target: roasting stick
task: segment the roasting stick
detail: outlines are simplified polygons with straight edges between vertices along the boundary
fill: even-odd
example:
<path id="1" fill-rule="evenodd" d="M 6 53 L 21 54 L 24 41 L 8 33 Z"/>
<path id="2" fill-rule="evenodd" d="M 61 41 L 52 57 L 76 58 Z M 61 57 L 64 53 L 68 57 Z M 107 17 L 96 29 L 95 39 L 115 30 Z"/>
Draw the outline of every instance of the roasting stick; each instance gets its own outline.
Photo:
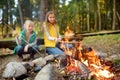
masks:
<path id="1" fill-rule="evenodd" d="M 77 42 L 73 41 L 69 42 L 63 41 L 58 41 L 61 43 L 80 43 L 82 42 Z"/>
<path id="2" fill-rule="evenodd" d="M 71 34 L 66 35 L 68 36 L 63 35 L 60 37 L 64 38 L 68 37 L 69 38 L 73 37 L 75 34 L 73 33 Z"/>
<path id="3" fill-rule="evenodd" d="M 11 27 L 9 26 L 4 22 L 3 22 L 4 24 L 14 32 L 16 31 Z M 35 51 L 41 55 L 41 53 L 35 48 L 31 46 Z M 21 39 L 25 41 L 28 45 L 29 44 L 28 41 L 24 40 L 21 36 Z M 18 40 L 18 36 L 16 32 L 16 37 Z M 1 23 L 1 19 L 0 21 Z"/>
<path id="4" fill-rule="evenodd" d="M 59 36 L 62 38 L 77 38 L 79 37 L 75 36 L 74 32 L 73 34 L 63 35 Z M 82 35 L 81 36 L 82 38 Z"/>

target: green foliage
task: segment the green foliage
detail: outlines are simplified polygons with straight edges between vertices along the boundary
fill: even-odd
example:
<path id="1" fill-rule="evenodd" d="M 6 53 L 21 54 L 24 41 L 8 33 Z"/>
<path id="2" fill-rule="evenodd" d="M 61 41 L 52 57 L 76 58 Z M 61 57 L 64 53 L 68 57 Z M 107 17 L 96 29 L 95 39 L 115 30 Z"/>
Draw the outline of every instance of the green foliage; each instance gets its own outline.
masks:
<path id="1" fill-rule="evenodd" d="M 114 59 L 114 62 L 116 65 L 120 65 L 120 59 L 116 59 L 115 61 Z"/>
<path id="2" fill-rule="evenodd" d="M 99 26 L 98 22 L 99 23 L 100 22 L 98 18 L 98 4 L 99 4 L 101 16 L 101 30 L 111 30 L 112 26 L 113 10 L 113 0 L 79 0 L 68 0 L 69 1 L 67 5 L 66 4 L 67 0 L 48 0 L 44 1 L 48 3 L 48 5 L 44 5 L 47 7 L 45 11 L 54 10 L 56 14 L 58 23 L 60 26 L 61 30 L 60 30 L 62 34 L 64 31 L 66 26 L 69 26 L 75 33 L 79 33 L 92 32 L 98 31 Z M 40 12 L 40 0 L 19 0 L 21 5 L 22 13 L 24 21 L 26 20 L 24 19 L 32 19 L 33 21 L 38 20 L 39 20 Z M 10 23 L 11 25 L 20 24 L 20 17 L 18 9 L 18 5 L 17 7 L 13 6 L 15 5 L 14 0 L 1 0 L 0 3 L 0 8 L 3 9 L 3 6 L 6 6 L 6 9 L 4 11 L 2 16 L 4 16 L 4 19 L 7 24 Z M 119 14 L 120 12 L 119 6 L 120 2 L 119 0 L 116 0 L 116 9 Z M 90 22 L 89 27 L 89 31 L 87 30 L 88 24 L 87 26 L 88 17 L 87 19 L 88 14 L 88 12 L 90 17 L 89 22 Z M 119 24 L 120 26 L 119 20 L 117 20 L 116 23 L 116 29 L 120 29 Z M 13 20 L 12 16 L 14 15 L 17 19 L 16 18 L 15 22 L 12 22 Z M 36 28 L 36 32 L 39 33 L 39 28 L 40 27 Z M 96 18 L 95 15 L 95 11 L 96 13 Z M 8 5 L 9 7 L 8 9 L 7 7 Z M 95 23 L 95 19 L 96 21 L 97 23 Z M 17 26 L 13 26 L 14 28 Z M 89 7 L 88 5 L 89 3 Z M 8 31 L 9 33 L 9 30 Z"/>

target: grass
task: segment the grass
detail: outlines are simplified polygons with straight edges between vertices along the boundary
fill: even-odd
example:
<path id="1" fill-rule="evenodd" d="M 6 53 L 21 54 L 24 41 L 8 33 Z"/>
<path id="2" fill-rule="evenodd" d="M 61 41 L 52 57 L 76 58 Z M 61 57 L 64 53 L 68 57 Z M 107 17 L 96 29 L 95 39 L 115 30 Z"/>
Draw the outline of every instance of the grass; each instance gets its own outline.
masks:
<path id="1" fill-rule="evenodd" d="M 107 41 L 107 43 L 111 42 L 109 43 L 113 42 L 111 43 L 120 42 L 120 34 L 109 34 L 107 35 L 103 35 L 93 36 L 85 37 L 83 41 L 85 43 L 90 44 L 96 42 L 97 42 L 100 41 L 98 42 L 102 41 L 106 43 Z"/>
<path id="2" fill-rule="evenodd" d="M 88 46 L 92 47 L 98 51 L 106 52 L 110 54 L 115 53 L 119 53 L 120 45 L 120 34 L 106 34 L 104 35 L 100 35 L 94 36 L 84 37 L 83 42 L 83 44 Z"/>
<path id="3" fill-rule="evenodd" d="M 103 42 L 109 44 L 113 44 L 119 42 L 120 42 L 120 34 L 107 34 L 109 35 L 104 35 L 92 36 L 86 37 L 84 38 L 83 43 L 89 44 L 93 44 L 97 42 Z"/>

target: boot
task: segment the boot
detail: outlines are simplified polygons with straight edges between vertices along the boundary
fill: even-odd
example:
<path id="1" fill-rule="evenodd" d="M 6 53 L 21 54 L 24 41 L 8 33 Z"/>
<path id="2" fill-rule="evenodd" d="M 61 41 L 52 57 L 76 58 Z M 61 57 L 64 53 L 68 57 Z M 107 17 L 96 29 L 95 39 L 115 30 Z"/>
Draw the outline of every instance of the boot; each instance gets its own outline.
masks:
<path id="1" fill-rule="evenodd" d="M 30 60 L 34 60 L 34 54 L 32 52 L 30 55 Z"/>
<path id="2" fill-rule="evenodd" d="M 22 54 L 18 54 L 19 58 L 19 59 L 23 59 L 23 58 Z"/>

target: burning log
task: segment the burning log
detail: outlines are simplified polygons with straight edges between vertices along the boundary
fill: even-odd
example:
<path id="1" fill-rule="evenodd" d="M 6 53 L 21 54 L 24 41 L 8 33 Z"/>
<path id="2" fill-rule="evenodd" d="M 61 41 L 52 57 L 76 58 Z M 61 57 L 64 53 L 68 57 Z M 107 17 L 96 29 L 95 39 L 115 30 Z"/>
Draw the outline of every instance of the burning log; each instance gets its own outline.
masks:
<path id="1" fill-rule="evenodd" d="M 68 55 L 67 60 L 66 73 L 67 74 L 73 73 L 74 72 L 80 74 L 81 72 L 81 70 L 78 66 L 78 62 L 74 59 L 69 56 Z"/>
<path id="2" fill-rule="evenodd" d="M 70 66 L 75 68 L 75 70 L 74 71 L 80 74 L 89 73 L 89 70 L 87 66 L 83 63 L 77 60 L 76 60 L 69 56 L 67 61 L 68 65 L 65 67 L 68 68 L 68 71 L 73 70 L 71 69 L 69 70 L 68 66 L 69 68 Z M 68 73 L 69 73 L 70 72 L 68 72 Z"/>
<path id="3" fill-rule="evenodd" d="M 84 75 L 84 76 L 88 76 L 90 72 L 89 68 L 83 63 L 79 61 L 79 64 L 80 68 L 82 71 Z"/>
<path id="4" fill-rule="evenodd" d="M 72 76 L 69 78 L 72 78 L 76 76 L 76 78 L 72 80 L 74 80 L 82 78 L 87 78 L 90 72 L 90 71 L 87 66 L 83 63 L 77 60 L 76 60 L 72 57 L 68 55 L 67 55 L 63 58 L 65 59 L 61 59 L 60 64 L 62 67 L 62 68 L 65 67 L 65 70 L 66 76 Z"/>

